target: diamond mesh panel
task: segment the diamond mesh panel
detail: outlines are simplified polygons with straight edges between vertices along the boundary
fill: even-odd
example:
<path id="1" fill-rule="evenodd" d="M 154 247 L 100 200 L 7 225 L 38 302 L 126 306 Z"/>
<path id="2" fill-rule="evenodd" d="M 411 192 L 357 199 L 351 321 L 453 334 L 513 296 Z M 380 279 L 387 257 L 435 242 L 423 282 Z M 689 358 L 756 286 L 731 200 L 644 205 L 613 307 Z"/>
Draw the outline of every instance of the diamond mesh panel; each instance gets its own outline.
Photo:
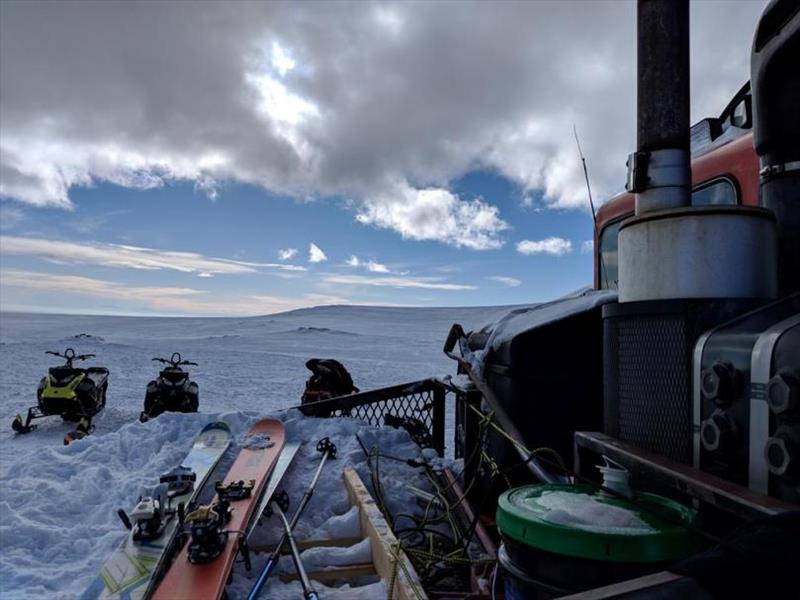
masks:
<path id="1" fill-rule="evenodd" d="M 408 431 L 414 441 L 422 447 L 431 447 L 444 454 L 445 398 L 448 389 L 438 381 L 431 379 L 387 388 L 383 388 L 308 404 L 303 407 L 312 414 L 322 417 L 349 417 L 359 419 L 376 426 L 390 426 L 402 428 Z"/>
<path id="2" fill-rule="evenodd" d="M 692 461 L 690 365 L 692 340 L 688 339 L 685 319 L 673 315 L 663 316 L 644 316 L 617 320 L 618 369 L 619 437 L 638 446 L 686 463 Z"/>
<path id="3" fill-rule="evenodd" d="M 433 421 L 433 394 L 432 390 L 416 393 L 389 399 L 373 401 L 350 408 L 336 409 L 331 416 L 345 416 L 360 419 L 377 426 L 383 426 L 386 414 L 402 418 L 408 417 L 417 419 L 423 423 L 431 434 L 432 433 Z"/>

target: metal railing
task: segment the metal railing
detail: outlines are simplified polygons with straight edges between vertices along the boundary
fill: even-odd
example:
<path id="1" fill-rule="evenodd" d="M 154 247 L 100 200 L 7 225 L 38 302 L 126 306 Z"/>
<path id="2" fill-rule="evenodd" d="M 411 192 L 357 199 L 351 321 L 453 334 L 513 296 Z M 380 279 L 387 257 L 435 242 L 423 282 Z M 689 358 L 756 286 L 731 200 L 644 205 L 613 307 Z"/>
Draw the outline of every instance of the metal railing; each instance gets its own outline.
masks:
<path id="1" fill-rule="evenodd" d="M 391 426 L 406 429 L 414 440 L 422 447 L 434 448 L 440 456 L 445 454 L 445 407 L 446 395 L 453 390 L 447 383 L 438 379 L 432 378 L 328 399 L 306 404 L 298 408 L 307 415 L 326 418 L 331 417 L 349 417 L 359 419 L 376 426 Z"/>

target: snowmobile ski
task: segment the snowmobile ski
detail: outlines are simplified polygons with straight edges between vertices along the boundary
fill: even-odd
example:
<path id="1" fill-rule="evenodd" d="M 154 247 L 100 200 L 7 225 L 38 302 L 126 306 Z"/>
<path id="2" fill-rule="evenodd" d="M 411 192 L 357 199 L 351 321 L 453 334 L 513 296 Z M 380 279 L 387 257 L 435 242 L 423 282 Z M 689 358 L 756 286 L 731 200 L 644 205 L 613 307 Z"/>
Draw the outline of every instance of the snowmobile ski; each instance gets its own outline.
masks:
<path id="1" fill-rule="evenodd" d="M 316 450 L 322 454 L 322 458 L 308 487 L 305 491 L 295 511 L 289 524 L 289 531 L 293 530 L 313 494 L 327 459 L 335 459 L 337 450 L 335 444 L 327 437 L 318 442 Z M 266 582 L 277 565 L 284 544 L 288 543 L 288 534 L 284 533 L 259 574 L 255 583 L 248 594 L 247 600 L 256 600 Z"/>
<path id="2" fill-rule="evenodd" d="M 161 476 L 159 486 L 152 496 L 140 498 L 133 510 L 126 512 L 121 509 L 118 513 L 124 525 L 130 532 L 124 542 L 109 556 L 99 574 L 84 592 L 80 600 L 110 599 L 135 600 L 146 598 L 153 585 L 164 568 L 177 532 L 181 513 L 197 497 L 214 468 L 229 446 L 231 439 L 230 429 L 225 422 L 214 422 L 205 426 L 194 440 L 192 447 L 180 466 Z"/>
<path id="3" fill-rule="evenodd" d="M 245 533 L 263 491 L 284 446 L 284 425 L 278 419 L 263 419 L 254 424 L 242 445 L 241 449 L 224 480 L 216 484 L 217 496 L 210 505 L 198 507 L 184 517 L 190 539 L 184 546 L 158 585 L 153 596 L 153 600 L 173 600 L 177 598 L 212 600 L 219 599 L 222 595 L 237 555 L 241 552 L 248 568 L 249 562 Z"/>

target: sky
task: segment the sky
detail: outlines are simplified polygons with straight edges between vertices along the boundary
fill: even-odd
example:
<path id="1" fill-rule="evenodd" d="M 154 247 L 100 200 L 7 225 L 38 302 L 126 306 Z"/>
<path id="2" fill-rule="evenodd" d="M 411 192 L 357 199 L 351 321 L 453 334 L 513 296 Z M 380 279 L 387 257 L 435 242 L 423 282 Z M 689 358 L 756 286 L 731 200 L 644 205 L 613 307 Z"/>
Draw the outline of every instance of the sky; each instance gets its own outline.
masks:
<path id="1" fill-rule="evenodd" d="M 601 202 L 623 188 L 626 155 L 635 149 L 635 2 L 359 2 L 355 3 L 25 2 L 6 0 L 0 3 L 0 310 L 78 313 L 180 315 L 259 315 L 323 304 L 446 306 L 517 304 L 547 300 L 592 283 L 592 218 L 572 127 L 577 129 L 590 173 L 593 195 Z M 749 76 L 750 40 L 765 1 L 699 0 L 691 4 L 692 120 L 717 115 Z"/>

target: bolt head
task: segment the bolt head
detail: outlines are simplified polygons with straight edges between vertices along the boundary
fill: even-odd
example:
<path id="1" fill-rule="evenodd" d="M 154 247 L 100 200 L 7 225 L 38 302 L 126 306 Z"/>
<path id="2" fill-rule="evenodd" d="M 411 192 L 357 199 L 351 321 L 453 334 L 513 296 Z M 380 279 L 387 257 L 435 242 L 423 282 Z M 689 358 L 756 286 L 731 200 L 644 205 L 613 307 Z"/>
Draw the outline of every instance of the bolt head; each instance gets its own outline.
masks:
<path id="1" fill-rule="evenodd" d="M 715 361 L 712 365 L 701 372 L 701 392 L 704 398 L 713 402 L 717 405 L 722 407 L 727 406 L 733 401 L 736 391 L 736 382 L 737 372 L 731 363 L 723 361 Z"/>
<path id="2" fill-rule="evenodd" d="M 767 385 L 767 398 L 770 408 L 774 414 L 778 415 L 793 411 L 800 403 L 800 392 L 796 381 L 789 375 L 785 373 L 779 373 L 770 379 Z"/>
<path id="3" fill-rule="evenodd" d="M 775 475 L 782 476 L 788 473 L 800 470 L 800 453 L 794 444 L 779 435 L 768 439 L 764 449 L 765 458 L 769 471 Z"/>
<path id="4" fill-rule="evenodd" d="M 707 419 L 701 425 L 701 442 L 704 448 L 710 452 L 716 451 L 721 449 L 724 450 L 734 442 L 736 437 L 736 428 L 735 424 L 727 414 L 721 411 L 717 410 Z"/>
<path id="5" fill-rule="evenodd" d="M 715 451 L 719 448 L 720 440 L 720 431 L 713 419 L 708 419 L 703 421 L 701 427 L 701 441 L 703 446 L 706 450 L 711 452 Z"/>

